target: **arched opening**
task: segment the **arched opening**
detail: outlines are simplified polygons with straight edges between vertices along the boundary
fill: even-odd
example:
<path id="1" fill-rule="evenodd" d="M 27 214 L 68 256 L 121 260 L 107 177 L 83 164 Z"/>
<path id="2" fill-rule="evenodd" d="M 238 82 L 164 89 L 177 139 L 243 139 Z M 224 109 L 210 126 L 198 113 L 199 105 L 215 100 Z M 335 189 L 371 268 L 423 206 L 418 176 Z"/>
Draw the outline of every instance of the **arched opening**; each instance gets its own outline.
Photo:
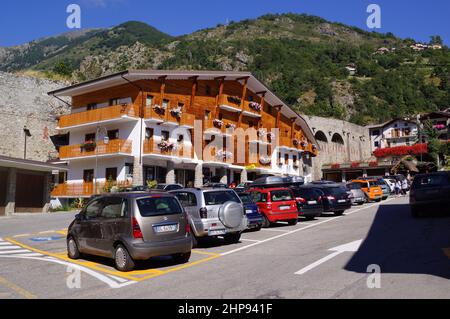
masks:
<path id="1" fill-rule="evenodd" d="M 328 143 L 328 140 L 324 132 L 322 131 L 318 131 L 315 135 L 316 140 L 322 142 Z"/>
<path id="2" fill-rule="evenodd" d="M 342 136 L 337 133 L 335 133 L 332 137 L 332 142 L 335 143 L 339 144 L 344 145 L 344 141 L 342 137 Z"/>

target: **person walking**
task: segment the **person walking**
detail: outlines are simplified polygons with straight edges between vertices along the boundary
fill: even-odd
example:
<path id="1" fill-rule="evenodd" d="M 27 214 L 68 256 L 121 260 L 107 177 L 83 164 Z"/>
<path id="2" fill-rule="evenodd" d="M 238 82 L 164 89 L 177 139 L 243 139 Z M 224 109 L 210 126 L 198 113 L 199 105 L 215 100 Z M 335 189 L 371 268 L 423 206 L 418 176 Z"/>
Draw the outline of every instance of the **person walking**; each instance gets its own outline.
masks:
<path id="1" fill-rule="evenodd" d="M 405 179 L 403 179 L 402 184 L 402 193 L 403 195 L 407 195 L 408 187 L 408 181 L 405 177 Z"/>
<path id="2" fill-rule="evenodd" d="M 396 196 L 399 196 L 400 195 L 401 187 L 401 182 L 398 180 L 396 180 L 395 185 L 395 192 Z"/>

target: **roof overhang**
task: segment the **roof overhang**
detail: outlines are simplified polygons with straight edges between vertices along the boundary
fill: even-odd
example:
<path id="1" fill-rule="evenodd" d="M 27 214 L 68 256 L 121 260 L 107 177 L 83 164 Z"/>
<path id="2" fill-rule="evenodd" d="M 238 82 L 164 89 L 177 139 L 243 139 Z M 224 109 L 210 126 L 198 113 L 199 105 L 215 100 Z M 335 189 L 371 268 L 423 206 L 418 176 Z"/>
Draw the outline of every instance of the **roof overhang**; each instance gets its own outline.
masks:
<path id="1" fill-rule="evenodd" d="M 157 80 L 163 78 L 167 80 L 186 80 L 190 79 L 203 80 L 216 80 L 219 78 L 232 81 L 243 81 L 247 80 L 247 86 L 249 90 L 263 94 L 267 103 L 274 106 L 281 106 L 281 112 L 288 118 L 296 118 L 296 122 L 303 130 L 306 136 L 313 144 L 317 144 L 313 133 L 304 118 L 274 94 L 268 87 L 249 72 L 217 71 L 177 71 L 155 70 L 129 70 L 77 84 L 47 93 L 51 96 L 58 97 L 71 97 L 103 89 L 141 80 Z"/>
<path id="2" fill-rule="evenodd" d="M 64 172 L 69 170 L 66 166 L 58 165 L 35 161 L 19 159 L 15 158 L 0 156 L 0 167 L 13 168 L 24 170 L 32 171 L 45 172 L 62 171 Z"/>

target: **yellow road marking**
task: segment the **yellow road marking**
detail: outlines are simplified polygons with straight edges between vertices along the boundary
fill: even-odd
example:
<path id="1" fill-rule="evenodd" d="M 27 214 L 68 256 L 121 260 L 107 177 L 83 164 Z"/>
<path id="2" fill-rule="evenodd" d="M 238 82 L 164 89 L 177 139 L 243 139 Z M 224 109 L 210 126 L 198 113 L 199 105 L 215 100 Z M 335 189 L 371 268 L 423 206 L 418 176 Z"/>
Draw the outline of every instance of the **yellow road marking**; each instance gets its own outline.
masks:
<path id="1" fill-rule="evenodd" d="M 211 256 L 206 258 L 205 258 L 166 270 L 153 269 L 143 270 L 137 270 L 127 273 L 111 270 L 100 264 L 94 262 L 73 260 L 68 257 L 66 252 L 52 253 L 37 249 L 9 238 L 4 238 L 5 240 L 29 250 L 45 255 L 87 267 L 97 271 L 105 273 L 124 278 L 125 279 L 136 281 L 141 281 L 161 276 L 173 272 L 200 264 L 220 257 L 222 256 L 216 253 L 204 252 L 193 250 L 192 252 L 197 254 Z"/>
<path id="2" fill-rule="evenodd" d="M 65 235 L 66 236 L 68 232 L 67 230 L 62 230 L 55 232 L 62 235 Z"/>
<path id="3" fill-rule="evenodd" d="M 37 299 L 37 296 L 22 288 L 9 281 L 5 278 L 0 276 L 0 283 L 14 291 L 27 299 Z"/>

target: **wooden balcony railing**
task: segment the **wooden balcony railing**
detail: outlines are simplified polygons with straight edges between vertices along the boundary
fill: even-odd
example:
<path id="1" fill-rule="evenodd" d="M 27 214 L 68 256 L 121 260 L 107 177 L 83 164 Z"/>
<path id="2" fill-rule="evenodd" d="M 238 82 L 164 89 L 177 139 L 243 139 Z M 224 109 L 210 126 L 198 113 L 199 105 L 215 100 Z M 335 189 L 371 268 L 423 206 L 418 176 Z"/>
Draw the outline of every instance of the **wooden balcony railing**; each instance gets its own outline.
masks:
<path id="1" fill-rule="evenodd" d="M 254 114 L 258 116 L 260 116 L 262 112 L 262 106 L 258 103 L 254 102 L 246 101 L 244 103 L 244 111 L 247 112 Z M 261 108 L 259 111 L 256 107 L 257 104 Z M 255 107 L 252 107 L 252 105 L 255 105 Z"/>
<path id="2" fill-rule="evenodd" d="M 84 157 L 100 155 L 113 154 L 123 153 L 127 154 L 131 154 L 132 150 L 132 141 L 128 140 L 110 140 L 108 144 L 106 144 L 103 142 L 98 142 L 95 146 L 89 147 L 84 147 L 80 144 L 76 145 L 65 146 L 60 148 L 60 158 L 62 159 Z"/>
<path id="3" fill-rule="evenodd" d="M 89 197 L 95 194 L 99 194 L 108 193 L 111 189 L 111 187 L 116 186 L 120 188 L 129 187 L 132 185 L 132 181 L 116 181 L 111 183 L 102 182 L 94 183 L 93 182 L 87 183 L 68 183 L 60 184 L 56 185 L 51 194 L 52 197 Z"/>
<path id="4" fill-rule="evenodd" d="M 289 137 L 280 136 L 279 139 L 279 146 L 290 147 L 288 148 L 293 148 L 293 140 Z"/>
<path id="5" fill-rule="evenodd" d="M 152 154 L 168 156 L 176 156 L 176 157 L 194 159 L 194 146 L 188 147 L 184 147 L 183 143 L 174 143 L 172 147 L 164 149 L 160 148 L 157 142 L 152 139 L 144 142 L 144 154 Z"/>
<path id="6" fill-rule="evenodd" d="M 222 120 L 223 124 L 221 127 L 217 125 L 214 124 L 214 121 L 216 120 L 206 120 L 204 123 L 204 129 L 205 131 L 209 130 L 211 131 L 215 129 L 215 130 L 219 130 L 222 133 L 226 133 L 227 129 L 226 126 L 226 122 Z"/>
<path id="7" fill-rule="evenodd" d="M 135 117 L 139 117 L 139 107 L 130 103 L 125 105 L 119 105 L 102 108 L 68 115 L 62 116 L 59 121 L 59 127 L 64 128 L 79 125 L 90 123 L 94 123 L 102 121 L 116 119 L 120 118 L 124 116 Z"/>
<path id="8" fill-rule="evenodd" d="M 221 94 L 223 95 L 219 96 L 219 105 L 225 105 L 230 106 L 237 109 L 241 110 L 241 103 L 242 99 L 241 98 L 236 96 L 236 97 L 229 95 L 225 94 Z"/>
<path id="9" fill-rule="evenodd" d="M 182 113 L 181 116 L 177 116 L 170 111 L 169 110 L 168 119 L 167 121 L 172 123 L 176 123 L 177 125 L 189 127 L 194 127 L 195 117 L 195 115 L 187 113 Z"/>

